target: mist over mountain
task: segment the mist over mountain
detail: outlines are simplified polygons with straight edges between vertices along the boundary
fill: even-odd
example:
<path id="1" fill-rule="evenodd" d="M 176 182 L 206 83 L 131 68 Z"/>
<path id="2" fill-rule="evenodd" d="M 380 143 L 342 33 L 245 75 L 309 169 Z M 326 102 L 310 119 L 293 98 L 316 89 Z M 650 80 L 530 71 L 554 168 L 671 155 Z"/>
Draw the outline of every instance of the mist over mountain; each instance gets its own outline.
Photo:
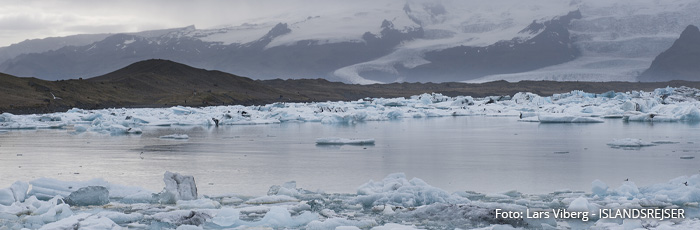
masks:
<path id="1" fill-rule="evenodd" d="M 452 1 L 416 1 L 409 0 L 367 5 L 340 11 L 318 12 L 313 15 L 294 14 L 253 20 L 249 23 L 204 29 L 193 26 L 163 30 L 124 34 L 79 35 L 59 38 L 35 39 L 0 48 L 0 71 L 17 76 L 34 77 L 48 80 L 86 78 L 102 75 L 139 61 L 156 58 L 170 60 L 201 68 L 218 70 L 257 79 L 322 78 L 350 83 L 433 82 L 463 81 L 468 82 L 539 80 L 578 81 L 637 81 L 637 76 L 650 67 L 655 57 L 669 48 L 688 24 L 700 24 L 700 2 L 687 0 L 617 2 L 599 1 L 565 1 L 551 0 L 531 2 L 508 0 L 482 2 Z M 678 79 L 671 77 L 658 80 Z"/>

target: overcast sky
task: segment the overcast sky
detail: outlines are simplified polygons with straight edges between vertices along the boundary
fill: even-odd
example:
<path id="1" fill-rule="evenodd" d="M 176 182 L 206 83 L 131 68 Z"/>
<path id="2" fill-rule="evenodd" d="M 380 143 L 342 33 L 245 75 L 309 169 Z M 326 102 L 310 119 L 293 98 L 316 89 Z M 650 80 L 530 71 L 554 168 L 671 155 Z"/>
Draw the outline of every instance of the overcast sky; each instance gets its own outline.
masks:
<path id="1" fill-rule="evenodd" d="M 90 33 L 105 33 L 134 32 L 148 30 L 180 27 L 194 25 L 198 28 L 209 28 L 224 25 L 238 25 L 252 19 L 282 15 L 291 12 L 320 10 L 326 7 L 340 7 L 353 1 L 299 0 L 203 0 L 198 1 L 182 0 L 112 0 L 106 1 L 84 0 L 3 0 L 0 4 L 0 47 L 30 39 Z"/>

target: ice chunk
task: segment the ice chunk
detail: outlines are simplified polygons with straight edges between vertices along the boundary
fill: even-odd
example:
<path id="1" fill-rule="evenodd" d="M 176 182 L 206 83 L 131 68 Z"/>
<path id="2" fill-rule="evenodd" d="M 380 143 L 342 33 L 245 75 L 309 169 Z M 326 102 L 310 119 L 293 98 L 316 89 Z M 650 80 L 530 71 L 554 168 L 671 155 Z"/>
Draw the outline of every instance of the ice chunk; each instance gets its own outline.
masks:
<path id="1" fill-rule="evenodd" d="M 171 204 L 175 204 L 179 200 L 193 200 L 198 198 L 197 189 L 194 178 L 193 176 L 188 176 L 170 172 L 166 171 L 164 175 L 164 179 L 165 187 L 161 193 L 159 193 L 159 201 L 162 203 Z"/>
<path id="2" fill-rule="evenodd" d="M 252 199 L 245 202 L 247 204 L 273 204 L 277 203 L 294 202 L 298 202 L 299 200 L 295 198 L 289 196 L 283 195 L 272 195 L 270 196 L 265 196 Z"/>
<path id="3" fill-rule="evenodd" d="M 141 193 L 151 194 L 146 190 L 139 187 L 127 186 L 111 184 L 101 179 L 93 179 L 86 181 L 63 181 L 47 178 L 40 178 L 29 182 L 33 188 L 29 191 L 28 196 L 32 196 L 33 195 L 42 200 L 48 200 L 57 196 L 68 197 L 70 193 L 76 191 L 80 188 L 91 186 L 102 186 L 108 189 L 110 198 L 119 199 Z"/>
<path id="4" fill-rule="evenodd" d="M 15 202 L 24 202 L 29 186 L 27 182 L 16 181 L 8 188 L 4 189 L 0 189 L 0 204 L 5 205 L 9 205 Z"/>
<path id="5" fill-rule="evenodd" d="M 630 148 L 634 149 L 635 148 L 639 148 L 648 146 L 652 146 L 656 145 L 650 142 L 642 141 L 641 139 L 629 138 L 624 138 L 622 139 L 616 139 L 611 142 L 607 143 L 607 145 L 613 148 Z"/>
<path id="6" fill-rule="evenodd" d="M 109 197 L 109 193 L 108 189 L 102 186 L 89 186 L 81 188 L 76 191 L 70 193 L 70 194 L 65 200 L 66 203 L 72 206 L 81 206 L 100 205 L 104 205 L 110 202 Z"/>
<path id="7" fill-rule="evenodd" d="M 126 127 L 122 125 L 113 125 L 109 127 L 109 130 L 112 135 L 134 134 L 141 134 L 142 132 L 142 130 L 140 128 L 136 128 Z"/>
<path id="8" fill-rule="evenodd" d="M 237 210 L 232 208 L 221 208 L 216 215 L 212 220 L 213 223 L 217 225 L 222 227 L 226 227 L 234 225 L 235 223 L 239 221 L 240 215 L 240 211 Z"/>
<path id="9" fill-rule="evenodd" d="M 608 187 L 605 183 L 600 180 L 594 180 L 592 183 L 592 192 L 594 195 L 603 196 L 607 194 Z"/>
<path id="10" fill-rule="evenodd" d="M 634 182 L 629 181 L 625 181 L 621 186 L 616 189 L 615 190 L 616 195 L 625 197 L 629 199 L 633 198 L 634 197 L 640 193 L 639 189 Z"/>
<path id="11" fill-rule="evenodd" d="M 371 229 L 374 230 L 418 230 L 421 228 L 417 228 L 414 226 L 409 226 L 398 224 L 393 223 L 389 223 L 382 226 L 378 226 Z"/>
<path id="12" fill-rule="evenodd" d="M 469 201 L 465 198 L 450 194 L 442 189 L 436 188 L 417 178 L 407 180 L 404 173 L 397 173 L 389 175 L 381 181 L 377 182 L 371 181 L 359 187 L 357 192 L 358 196 L 352 202 L 361 204 L 366 207 L 388 204 L 406 207 L 412 207 L 436 203 L 454 203 L 467 202 Z"/>
<path id="13" fill-rule="evenodd" d="M 121 230 L 122 228 L 114 222 L 108 218 L 88 213 L 81 213 L 61 220 L 53 223 L 47 224 L 38 229 L 42 230 L 63 229 L 75 229 L 98 230 L 107 230 L 111 229 L 116 230 Z"/>
<path id="14" fill-rule="evenodd" d="M 270 207 L 270 211 L 266 213 L 264 217 L 258 222 L 249 223 L 243 224 L 246 226 L 265 226 L 282 229 L 283 228 L 293 228 L 306 225 L 310 222 L 319 219 L 316 213 L 305 212 L 293 218 L 290 213 L 286 208 L 278 206 Z"/>
<path id="15" fill-rule="evenodd" d="M 330 137 L 328 138 L 319 138 L 316 140 L 316 144 L 319 145 L 342 145 L 346 144 L 355 145 L 371 145 L 375 143 L 375 139 L 364 139 L 346 138 Z"/>
<path id="16" fill-rule="evenodd" d="M 179 200 L 176 202 L 176 206 L 180 209 L 213 209 L 220 208 L 221 204 L 218 202 L 214 201 L 210 199 L 198 199 L 196 200 Z"/>
<path id="17" fill-rule="evenodd" d="M 140 213 L 134 212 L 128 214 L 120 212 L 112 211 L 103 211 L 96 214 L 100 217 L 104 217 L 108 218 L 118 224 L 125 224 L 130 223 L 137 222 L 143 219 L 144 215 Z"/>
<path id="18" fill-rule="evenodd" d="M 587 117 L 577 116 L 565 114 L 541 114 L 537 117 L 541 123 L 600 123 L 605 122 L 601 119 L 592 117 Z"/>
<path id="19" fill-rule="evenodd" d="M 161 136 L 158 138 L 165 139 L 189 139 L 189 136 L 186 134 L 172 134 L 168 135 Z"/>
<path id="20" fill-rule="evenodd" d="M 6 188 L 4 189 L 0 189 L 0 204 L 3 205 L 10 205 L 16 201 L 12 190 L 10 189 L 12 188 Z"/>
<path id="21" fill-rule="evenodd" d="M 177 227 L 176 230 L 203 230 L 203 228 L 198 226 L 192 225 L 181 225 Z"/>
<path id="22" fill-rule="evenodd" d="M 177 225 L 195 225 L 199 226 L 211 219 L 211 217 L 213 214 L 211 210 L 175 210 L 177 211 L 163 212 L 157 213 L 151 216 L 153 218 L 160 221 Z"/>
<path id="23" fill-rule="evenodd" d="M 568 211 L 587 212 L 592 212 L 593 210 L 593 206 L 592 208 L 588 201 L 585 197 L 578 197 L 571 202 L 568 207 Z"/>

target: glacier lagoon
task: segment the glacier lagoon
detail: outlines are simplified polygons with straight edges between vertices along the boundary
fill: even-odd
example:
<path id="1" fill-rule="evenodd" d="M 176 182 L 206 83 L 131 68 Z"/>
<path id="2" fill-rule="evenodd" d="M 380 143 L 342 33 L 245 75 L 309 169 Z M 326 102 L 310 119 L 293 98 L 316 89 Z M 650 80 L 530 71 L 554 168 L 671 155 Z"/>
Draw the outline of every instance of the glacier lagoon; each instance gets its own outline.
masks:
<path id="1" fill-rule="evenodd" d="M 29 228 L 50 229 L 80 227 L 84 229 L 222 229 L 256 227 L 315 229 L 448 229 L 458 228 L 505 229 L 597 228 L 604 229 L 649 228 L 653 229 L 698 228 L 700 181 L 695 157 L 698 153 L 696 132 L 700 126 L 699 90 L 681 87 L 642 92 L 592 94 L 579 91 L 548 96 L 525 93 L 504 97 L 471 98 L 426 94 L 405 98 L 359 100 L 354 102 L 278 103 L 262 106 L 225 106 L 198 108 L 71 110 L 65 113 L 30 115 L 0 114 L 0 182 L 11 186 L 0 190 L 0 225 L 14 229 Z M 518 219 L 495 216 L 495 210 L 523 213 L 550 209 L 592 213 L 637 208 L 684 210 L 683 219 L 576 219 L 547 217 Z M 334 145 L 338 142 L 353 143 L 358 141 L 367 145 Z"/>
<path id="2" fill-rule="evenodd" d="M 417 177 L 448 191 L 474 191 L 484 193 L 494 193 L 514 190 L 534 194 L 564 189 L 587 191 L 592 180 L 600 179 L 616 185 L 629 178 L 641 185 L 663 182 L 676 176 L 698 174 L 697 159 L 683 160 L 681 156 L 700 154 L 700 138 L 696 134 L 700 129 L 700 124 L 695 122 L 647 123 L 624 122 L 619 119 L 605 119 L 605 123 L 583 124 L 518 122 L 518 117 L 497 117 L 465 116 L 366 122 L 349 124 L 294 123 L 209 127 L 146 127 L 141 135 L 114 135 L 86 132 L 72 135 L 68 130 L 23 130 L 0 134 L 1 184 L 8 185 L 17 180 L 28 181 L 41 177 L 73 181 L 99 177 L 113 183 L 136 185 L 155 191 L 162 187 L 162 172 L 173 171 L 195 176 L 202 194 L 214 194 L 230 192 L 247 195 L 264 195 L 269 186 L 293 180 L 306 189 L 348 193 L 355 192 L 357 186 L 371 179 L 380 179 L 391 173 L 403 172 L 412 177 Z M 633 149 L 612 148 L 606 143 L 619 138 L 637 138 L 651 142 L 656 141 L 677 142 Z M 372 145 L 317 145 L 315 140 L 322 137 L 373 138 L 377 141 Z M 158 137 L 176 133 L 187 134 L 190 138 L 182 140 L 164 139 Z"/>

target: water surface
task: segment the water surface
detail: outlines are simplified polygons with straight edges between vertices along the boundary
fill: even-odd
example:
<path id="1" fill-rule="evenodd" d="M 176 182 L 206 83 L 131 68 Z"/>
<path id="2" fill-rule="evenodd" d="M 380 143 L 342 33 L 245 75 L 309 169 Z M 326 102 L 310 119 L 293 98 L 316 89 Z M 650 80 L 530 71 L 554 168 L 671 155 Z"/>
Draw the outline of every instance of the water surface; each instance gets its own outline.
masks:
<path id="1" fill-rule="evenodd" d="M 37 130 L 15 131 L 0 134 L 0 187 L 6 187 L 16 180 L 29 181 L 42 176 L 64 180 L 84 180 L 100 177 L 112 183 L 141 186 L 156 192 L 163 188 L 162 175 L 166 170 L 195 176 L 201 194 L 233 193 L 247 195 L 263 195 L 271 185 L 296 180 L 299 187 L 315 191 L 355 193 L 357 187 L 371 179 L 379 180 L 391 173 L 404 172 L 409 177 L 417 177 L 434 186 L 450 191 L 474 191 L 488 193 L 516 190 L 527 193 L 546 193 L 564 189 L 589 191 L 592 180 L 600 179 L 615 188 L 627 178 L 641 186 L 656 183 L 662 183 L 679 176 L 699 173 L 698 159 L 683 160 L 680 156 L 699 156 L 700 125 L 693 123 L 627 123 L 615 118 L 596 124 L 546 124 L 519 122 L 513 117 L 444 117 L 437 118 L 361 123 L 349 125 L 332 125 L 316 123 L 288 123 L 265 125 L 215 127 L 146 127 L 142 135 L 114 136 L 89 132 L 73 135 L 67 130 Z M 659 145 L 633 150 L 615 149 L 605 145 L 614 139 L 630 137 L 651 141 L 676 141 L 680 143 Z M 369 146 L 316 146 L 315 139 L 321 137 L 374 138 L 377 144 Z M 158 137 L 176 133 L 189 134 L 189 140 L 165 140 Z"/>

